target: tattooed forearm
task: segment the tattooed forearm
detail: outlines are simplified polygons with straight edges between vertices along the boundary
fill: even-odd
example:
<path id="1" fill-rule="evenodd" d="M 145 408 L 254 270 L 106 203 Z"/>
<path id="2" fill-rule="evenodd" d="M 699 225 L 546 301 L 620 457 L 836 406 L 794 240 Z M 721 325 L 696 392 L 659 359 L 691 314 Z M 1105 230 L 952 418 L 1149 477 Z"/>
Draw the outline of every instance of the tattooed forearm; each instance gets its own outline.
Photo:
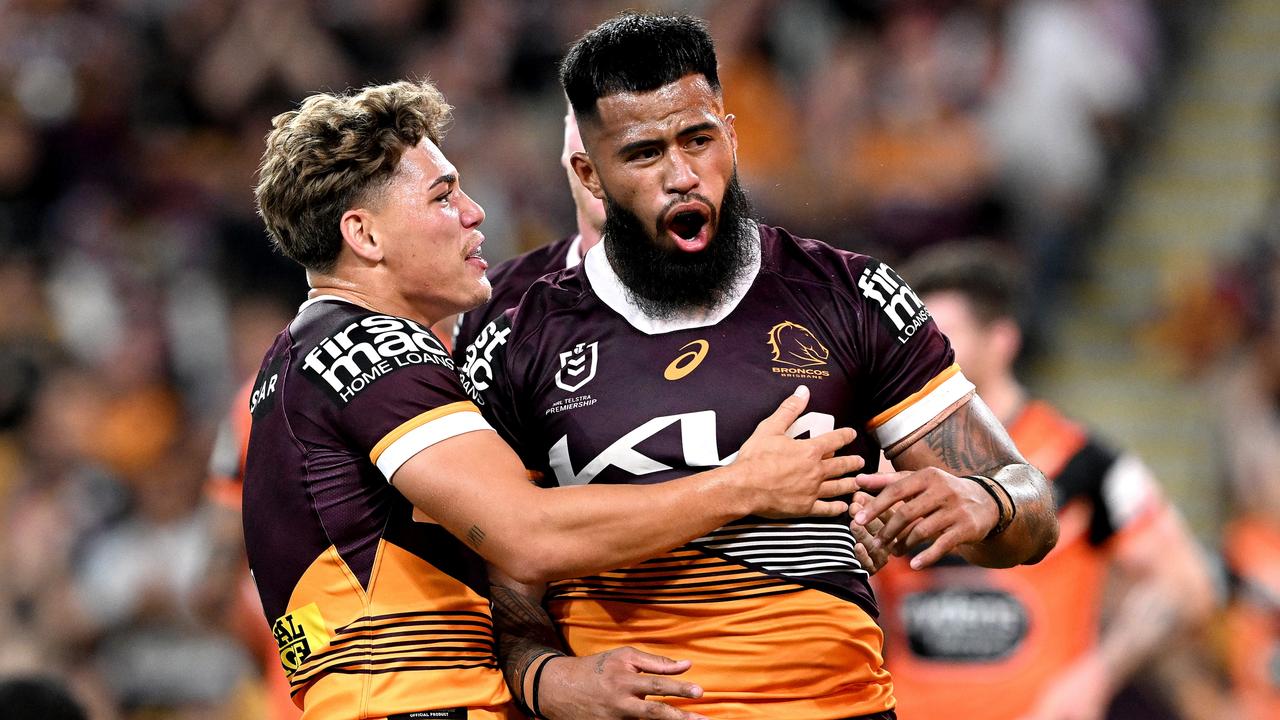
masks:
<path id="1" fill-rule="evenodd" d="M 1002 438 L 995 434 L 982 431 L 985 423 L 999 423 L 980 399 L 975 396 L 970 402 L 961 407 L 924 437 L 925 442 L 944 468 L 957 475 L 978 474 L 989 474 L 1003 466 L 1021 460 L 1010 442 L 1001 442 Z"/>
<path id="2" fill-rule="evenodd" d="M 549 616 L 541 606 L 521 593 L 502 585 L 491 585 L 491 600 L 498 643 L 498 653 L 504 676 L 513 693 L 522 699 L 526 671 L 536 658 L 550 651 L 562 651 L 561 643 Z"/>

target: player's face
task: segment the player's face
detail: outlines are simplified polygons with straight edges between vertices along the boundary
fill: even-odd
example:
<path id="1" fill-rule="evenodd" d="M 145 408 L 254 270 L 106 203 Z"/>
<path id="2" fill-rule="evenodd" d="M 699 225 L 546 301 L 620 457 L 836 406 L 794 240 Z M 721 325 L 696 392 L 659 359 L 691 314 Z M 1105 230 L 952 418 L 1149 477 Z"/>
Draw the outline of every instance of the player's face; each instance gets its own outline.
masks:
<path id="1" fill-rule="evenodd" d="M 731 115 L 725 115 L 721 99 L 701 74 L 693 74 L 650 92 L 613 94 L 597 100 L 597 115 L 583 127 L 591 156 L 576 155 L 574 170 L 597 198 L 609 200 L 637 217 L 653 242 L 665 250 L 694 254 L 702 251 L 716 238 L 721 204 L 735 169 L 736 138 Z"/>
<path id="2" fill-rule="evenodd" d="M 981 390 L 992 373 L 995 363 L 994 355 L 985 351 L 988 346 L 988 330 L 975 316 L 966 298 L 958 292 L 944 291 L 926 294 L 922 299 L 941 331 L 948 337 L 955 352 L 956 361 L 966 376 Z"/>
<path id="3" fill-rule="evenodd" d="M 479 252 L 485 236 L 477 229 L 485 217 L 483 209 L 461 190 L 457 171 L 433 142 L 426 138 L 403 154 L 393 178 L 372 205 L 373 229 L 383 248 L 383 260 L 401 296 L 433 320 L 445 315 L 470 309 L 488 300 L 491 289 L 485 274 L 488 265 Z"/>

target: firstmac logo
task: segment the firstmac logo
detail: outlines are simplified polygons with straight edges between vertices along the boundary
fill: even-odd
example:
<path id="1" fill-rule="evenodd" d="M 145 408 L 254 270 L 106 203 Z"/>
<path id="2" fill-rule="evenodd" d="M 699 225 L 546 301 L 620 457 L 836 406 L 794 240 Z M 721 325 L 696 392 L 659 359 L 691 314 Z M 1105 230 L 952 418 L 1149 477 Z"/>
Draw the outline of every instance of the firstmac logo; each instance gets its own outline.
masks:
<path id="1" fill-rule="evenodd" d="M 322 340 L 303 357 L 302 373 L 319 384 L 339 403 L 346 404 L 371 383 L 401 367 L 429 363 L 453 369 L 453 363 L 443 346 L 426 328 L 410 320 L 383 315 L 372 315 L 357 320 Z"/>

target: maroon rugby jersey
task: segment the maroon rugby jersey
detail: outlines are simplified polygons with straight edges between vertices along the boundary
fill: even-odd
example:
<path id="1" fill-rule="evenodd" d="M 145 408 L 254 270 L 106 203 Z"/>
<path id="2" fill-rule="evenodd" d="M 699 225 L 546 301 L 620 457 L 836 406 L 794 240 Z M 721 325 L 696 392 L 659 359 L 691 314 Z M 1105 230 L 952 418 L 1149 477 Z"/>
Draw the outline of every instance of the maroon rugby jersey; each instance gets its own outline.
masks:
<path id="1" fill-rule="evenodd" d="M 469 548 L 423 516 L 390 483 L 397 469 L 421 449 L 462 433 L 490 428 L 464 394 L 446 350 L 430 331 L 411 320 L 375 313 L 332 296 L 309 300 L 267 353 L 250 398 L 252 421 L 244 481 L 243 510 L 248 559 L 294 695 L 306 718 L 382 718 L 432 710 L 447 711 L 431 717 L 505 718 L 509 694 L 496 664 L 484 564 Z"/>
<path id="2" fill-rule="evenodd" d="M 761 225 L 759 251 L 728 302 L 712 314 L 661 321 L 646 317 L 632 305 L 600 246 L 588 253 L 582 266 L 537 280 L 516 309 L 489 323 L 469 349 L 462 379 L 488 417 L 545 485 L 660 482 L 729 462 L 760 421 L 802 382 L 813 391 L 807 411 L 792 427 L 793 436 L 848 425 L 860 430 L 852 449 L 874 467 L 879 450 L 923 427 L 974 390 L 953 363 L 953 353 L 918 298 L 890 268 L 872 259 Z M 702 700 L 675 701 L 684 708 L 720 718 L 833 719 L 878 712 L 893 706 L 891 685 L 881 659 L 882 638 L 866 573 L 856 561 L 847 517 L 791 520 L 742 519 L 651 561 L 594 576 L 555 583 L 548 589 L 547 605 L 574 653 L 589 654 L 625 644 L 694 662 L 688 678 L 706 690 Z"/>
<path id="3" fill-rule="evenodd" d="M 508 309 L 515 307 L 527 289 L 537 280 L 547 274 L 574 267 L 580 263 L 581 236 L 577 233 L 505 261 L 488 270 L 486 274 L 492 287 L 492 294 L 488 302 L 459 316 L 453 338 L 454 358 L 461 365 L 464 361 L 465 350 L 473 342 L 481 329 Z"/>

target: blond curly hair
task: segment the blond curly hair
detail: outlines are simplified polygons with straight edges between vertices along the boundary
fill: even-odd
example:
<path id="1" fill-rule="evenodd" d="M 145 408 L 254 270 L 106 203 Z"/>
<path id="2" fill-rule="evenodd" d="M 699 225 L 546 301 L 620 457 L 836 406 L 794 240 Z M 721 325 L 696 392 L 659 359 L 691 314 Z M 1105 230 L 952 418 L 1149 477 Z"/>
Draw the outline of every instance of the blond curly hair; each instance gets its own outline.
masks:
<path id="1" fill-rule="evenodd" d="M 311 270 L 324 273 L 332 271 L 343 243 L 338 225 L 343 212 L 367 201 L 390 180 L 404 151 L 417 145 L 425 136 L 439 146 L 453 109 L 434 85 L 425 80 L 372 86 L 342 94 L 319 93 L 306 98 L 298 109 L 275 116 L 259 168 L 255 199 L 270 239 L 283 254 Z"/>

